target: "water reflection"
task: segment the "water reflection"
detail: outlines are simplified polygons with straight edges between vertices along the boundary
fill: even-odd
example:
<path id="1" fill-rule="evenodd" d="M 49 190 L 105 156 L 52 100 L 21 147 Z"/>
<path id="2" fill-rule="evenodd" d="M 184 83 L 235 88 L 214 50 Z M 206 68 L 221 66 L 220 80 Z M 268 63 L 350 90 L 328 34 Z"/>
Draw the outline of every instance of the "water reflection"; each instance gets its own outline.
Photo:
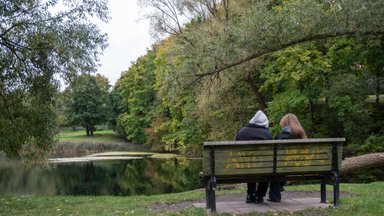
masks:
<path id="1" fill-rule="evenodd" d="M 51 164 L 44 166 L 26 167 L 17 161 L 0 158 L 0 194 L 28 194 L 51 195 L 146 195 L 187 191 L 201 187 L 198 177 L 198 173 L 202 168 L 201 160 L 193 160 L 184 158 L 164 159 L 154 159 L 150 158 L 144 159 L 123 161 L 82 163 L 58 164 Z"/>

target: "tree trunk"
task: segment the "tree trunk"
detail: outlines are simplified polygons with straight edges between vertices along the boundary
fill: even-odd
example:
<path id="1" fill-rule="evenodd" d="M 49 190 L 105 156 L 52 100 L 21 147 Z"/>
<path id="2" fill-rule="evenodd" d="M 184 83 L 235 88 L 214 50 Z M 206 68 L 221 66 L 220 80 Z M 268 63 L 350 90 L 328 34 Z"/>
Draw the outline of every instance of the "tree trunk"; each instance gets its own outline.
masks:
<path id="1" fill-rule="evenodd" d="M 261 110 L 265 111 L 267 107 L 267 104 L 264 98 L 264 97 L 260 91 L 258 86 L 256 84 L 249 75 L 245 80 L 250 86 L 252 90 L 255 95 L 256 99 L 256 101 L 259 105 Z"/>
<path id="2" fill-rule="evenodd" d="M 222 2 L 225 13 L 225 16 L 227 22 L 229 19 L 229 7 L 228 0 L 223 0 Z"/>
<path id="3" fill-rule="evenodd" d="M 380 102 L 381 86 L 381 79 L 380 74 L 377 74 L 376 77 L 376 101 L 375 99 L 376 104 L 376 108 L 378 113 L 380 112 Z"/>
<path id="4" fill-rule="evenodd" d="M 311 124 L 311 129 L 310 133 L 313 135 L 315 133 L 315 129 L 314 116 L 314 105 L 313 100 L 310 99 L 309 102 L 310 106 L 310 110 Z"/>
<path id="5" fill-rule="evenodd" d="M 342 161 L 340 172 L 342 174 L 346 173 L 353 172 L 364 169 L 380 167 L 384 167 L 384 152 L 380 152 L 382 153 L 374 153 L 353 157 L 347 158 Z"/>

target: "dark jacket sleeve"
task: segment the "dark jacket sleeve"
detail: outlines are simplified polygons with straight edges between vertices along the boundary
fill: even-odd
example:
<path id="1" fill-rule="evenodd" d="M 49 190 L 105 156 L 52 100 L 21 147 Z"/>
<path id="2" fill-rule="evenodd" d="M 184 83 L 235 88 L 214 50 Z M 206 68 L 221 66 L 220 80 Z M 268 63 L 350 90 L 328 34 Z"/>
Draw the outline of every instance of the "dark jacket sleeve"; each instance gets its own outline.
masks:
<path id="1" fill-rule="evenodd" d="M 291 139 L 292 135 L 292 131 L 290 127 L 288 126 L 286 127 L 284 127 L 280 133 L 275 139 Z"/>

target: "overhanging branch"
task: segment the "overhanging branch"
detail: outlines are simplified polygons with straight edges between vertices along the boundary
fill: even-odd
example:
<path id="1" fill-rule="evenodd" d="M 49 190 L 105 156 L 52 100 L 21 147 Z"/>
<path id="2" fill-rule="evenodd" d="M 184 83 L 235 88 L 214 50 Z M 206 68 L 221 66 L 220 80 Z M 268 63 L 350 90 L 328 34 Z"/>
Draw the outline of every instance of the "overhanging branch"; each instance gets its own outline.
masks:
<path id="1" fill-rule="evenodd" d="M 217 74 L 228 69 L 242 64 L 249 61 L 267 54 L 287 48 L 291 46 L 311 41 L 338 37 L 358 35 L 362 36 L 366 36 L 370 35 L 375 36 L 384 35 L 384 30 L 380 30 L 378 31 L 367 31 L 363 32 L 353 31 L 347 31 L 332 33 L 330 33 L 314 35 L 298 39 L 299 40 L 294 40 L 286 44 L 282 44 L 279 46 L 252 54 L 249 56 L 236 62 L 232 63 L 208 72 L 195 74 L 200 80 L 203 77 L 212 75 Z"/>

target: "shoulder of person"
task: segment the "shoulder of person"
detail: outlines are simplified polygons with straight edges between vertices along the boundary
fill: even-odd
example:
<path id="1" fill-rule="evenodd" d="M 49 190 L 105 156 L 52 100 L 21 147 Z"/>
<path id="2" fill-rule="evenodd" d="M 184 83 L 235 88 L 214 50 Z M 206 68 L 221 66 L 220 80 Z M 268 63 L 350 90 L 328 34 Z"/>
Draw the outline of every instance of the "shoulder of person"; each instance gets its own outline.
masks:
<path id="1" fill-rule="evenodd" d="M 281 134 L 292 134 L 292 130 L 291 127 L 287 126 L 285 127 L 281 130 Z"/>
<path id="2" fill-rule="evenodd" d="M 280 133 L 276 138 L 277 139 L 291 139 L 292 134 L 292 130 L 291 127 L 287 126 L 283 128 Z"/>

